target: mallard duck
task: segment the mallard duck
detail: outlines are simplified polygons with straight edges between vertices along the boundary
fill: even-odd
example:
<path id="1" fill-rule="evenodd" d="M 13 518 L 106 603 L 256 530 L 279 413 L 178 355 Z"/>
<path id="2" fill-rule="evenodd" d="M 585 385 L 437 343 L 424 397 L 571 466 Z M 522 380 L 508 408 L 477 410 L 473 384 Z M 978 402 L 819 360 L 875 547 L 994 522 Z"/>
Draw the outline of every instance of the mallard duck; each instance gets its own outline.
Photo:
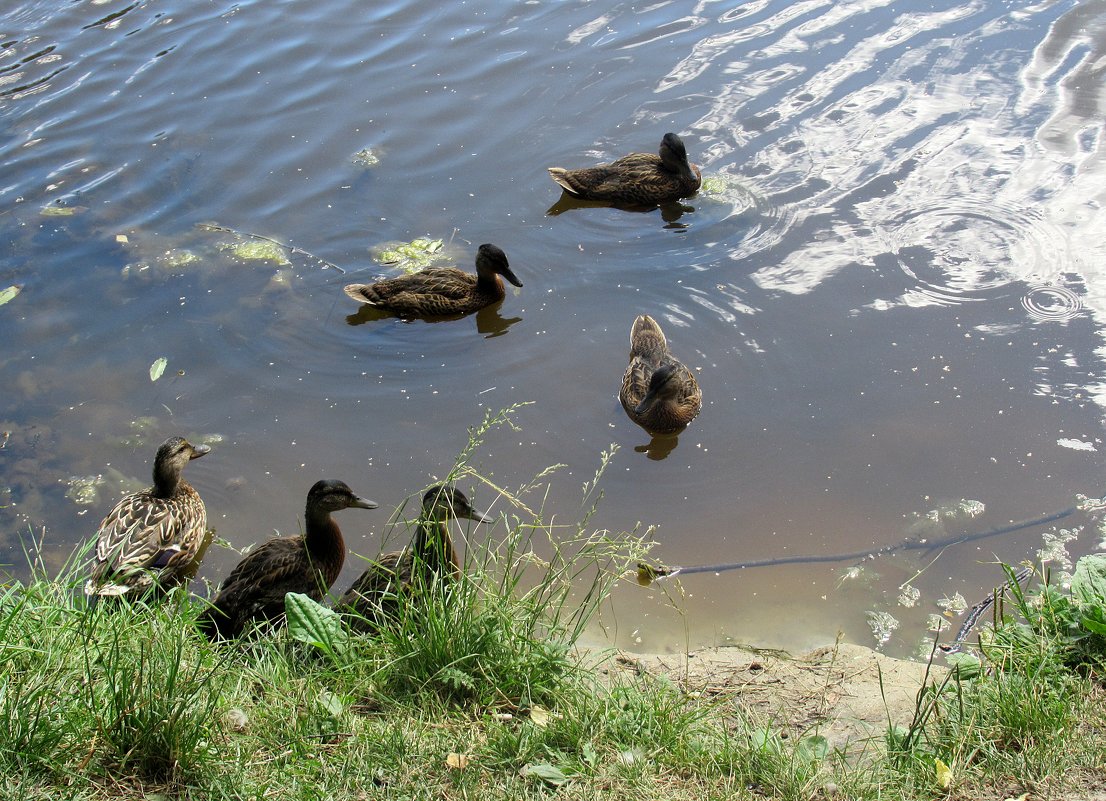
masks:
<path id="1" fill-rule="evenodd" d="M 98 530 L 94 566 L 84 588 L 84 593 L 94 599 L 104 596 L 138 595 L 154 586 L 167 589 L 179 584 L 197 557 L 205 539 L 207 519 L 205 506 L 197 491 L 182 478 L 183 467 L 191 460 L 207 454 L 211 449 L 205 445 L 193 445 L 181 437 L 170 437 L 158 448 L 153 465 L 153 486 L 124 496 L 102 521 Z"/>
<path id="2" fill-rule="evenodd" d="M 396 277 L 371 284 L 352 284 L 345 286 L 344 291 L 354 300 L 406 317 L 461 315 L 471 313 L 502 300 L 506 295 L 501 275 L 517 287 L 522 287 L 522 283 L 510 269 L 505 253 L 492 243 L 479 246 L 475 261 L 477 274 L 473 275 L 452 267 L 428 268 L 412 275 Z"/>
<path id="3" fill-rule="evenodd" d="M 642 153 L 632 153 L 611 163 L 588 168 L 568 170 L 557 167 L 547 168 L 553 180 L 571 194 L 584 199 L 634 206 L 652 206 L 670 202 L 692 195 L 699 189 L 702 179 L 700 168 L 689 162 L 684 144 L 679 136 L 673 133 L 665 133 L 657 155 Z"/>
<path id="4" fill-rule="evenodd" d="M 418 582 L 439 579 L 453 581 L 461 576 L 461 567 L 448 530 L 449 519 L 470 519 L 478 523 L 491 523 L 493 518 L 473 508 L 464 493 L 449 485 L 436 485 L 424 493 L 419 524 L 411 545 L 401 550 L 381 555 L 354 583 L 338 601 L 337 610 L 350 615 L 350 623 L 356 628 L 372 630 L 381 618 L 394 617 L 398 604 L 398 595 Z"/>
<path id="5" fill-rule="evenodd" d="M 284 614 L 286 593 L 302 593 L 320 602 L 340 574 L 346 555 L 346 547 L 340 530 L 330 513 L 349 508 L 374 509 L 379 504 L 358 496 L 342 481 L 323 479 L 312 486 L 307 496 L 304 534 L 270 539 L 244 557 L 223 583 L 211 604 L 200 617 L 200 628 L 212 639 L 229 639 L 239 637 L 251 621 L 279 621 Z"/>
<path id="6" fill-rule="evenodd" d="M 701 409 L 701 391 L 693 374 L 669 352 L 666 337 L 656 322 L 649 315 L 639 315 L 633 324 L 630 336 L 631 347 L 630 360 L 624 374 L 619 396 L 620 402 L 631 419 L 652 434 L 674 434 L 684 429 Z"/>

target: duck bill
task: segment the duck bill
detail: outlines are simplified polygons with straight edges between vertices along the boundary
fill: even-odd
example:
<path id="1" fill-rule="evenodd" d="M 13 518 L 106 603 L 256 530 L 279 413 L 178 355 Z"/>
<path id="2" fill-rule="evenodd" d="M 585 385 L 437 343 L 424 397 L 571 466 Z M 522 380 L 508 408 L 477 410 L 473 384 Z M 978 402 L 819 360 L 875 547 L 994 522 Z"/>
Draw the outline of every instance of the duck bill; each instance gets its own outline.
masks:
<path id="1" fill-rule="evenodd" d="M 192 452 L 189 458 L 194 459 L 201 457 L 211 451 L 210 446 L 202 444 L 192 446 Z"/>
<path id="2" fill-rule="evenodd" d="M 355 495 L 350 505 L 352 508 L 373 509 L 378 508 L 379 504 L 371 500 Z"/>
<path id="3" fill-rule="evenodd" d="M 517 287 L 521 288 L 523 285 L 522 283 L 508 266 L 504 265 L 502 269 L 502 274 L 509 282 Z"/>
<path id="4" fill-rule="evenodd" d="M 644 413 L 654 401 L 657 393 L 650 391 L 645 396 L 637 405 L 634 409 L 634 413 L 639 415 Z"/>
<path id="5" fill-rule="evenodd" d="M 476 509 L 472 509 L 468 517 L 475 522 L 482 524 L 488 524 L 494 522 L 495 518 L 482 511 Z"/>

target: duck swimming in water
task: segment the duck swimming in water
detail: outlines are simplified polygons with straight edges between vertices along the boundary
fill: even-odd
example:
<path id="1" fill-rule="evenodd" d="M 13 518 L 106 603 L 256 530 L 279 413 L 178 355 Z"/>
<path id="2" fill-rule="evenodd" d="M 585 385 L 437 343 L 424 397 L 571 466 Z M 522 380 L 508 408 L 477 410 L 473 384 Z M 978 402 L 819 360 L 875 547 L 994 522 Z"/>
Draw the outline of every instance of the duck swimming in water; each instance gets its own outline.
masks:
<path id="1" fill-rule="evenodd" d="M 454 581 L 460 578 L 461 567 L 448 530 L 448 520 L 453 519 L 470 519 L 479 523 L 491 523 L 493 518 L 473 508 L 464 493 L 448 485 L 438 485 L 427 490 L 423 497 L 420 521 L 414 538 L 410 546 L 402 550 L 381 555 L 354 583 L 339 600 L 335 608 L 348 615 L 351 626 L 363 630 L 372 630 L 384 619 L 395 616 L 400 602 L 398 596 L 421 583 L 435 580 Z"/>
<path id="2" fill-rule="evenodd" d="M 137 595 L 156 586 L 164 590 L 178 585 L 193 567 L 204 543 L 207 527 L 206 508 L 198 493 L 181 475 L 189 461 L 203 456 L 211 450 L 207 445 L 193 445 L 181 437 L 170 437 L 157 449 L 153 469 L 153 487 L 124 496 L 101 522 L 98 532 L 93 567 L 84 588 L 84 593 L 94 599 L 105 596 Z"/>
<path id="3" fill-rule="evenodd" d="M 465 315 L 505 299 L 505 290 L 501 276 L 517 287 L 522 287 L 522 283 L 510 268 L 505 253 L 494 244 L 483 244 L 479 248 L 475 259 L 477 274 L 473 275 L 453 267 L 429 268 L 414 274 L 387 279 L 371 284 L 351 284 L 344 287 L 345 293 L 358 302 L 382 309 L 403 317 L 416 317 Z"/>
<path id="4" fill-rule="evenodd" d="M 358 496 L 342 481 L 322 479 L 312 486 L 307 497 L 304 535 L 272 538 L 245 556 L 222 584 L 216 596 L 200 617 L 199 625 L 211 640 L 238 638 L 252 621 L 280 621 L 284 615 L 286 594 L 292 592 L 304 594 L 320 602 L 336 580 L 345 561 L 346 547 L 340 529 L 331 516 L 333 512 L 348 508 L 374 509 L 379 504 Z"/>
<path id="5" fill-rule="evenodd" d="M 701 410 L 701 391 L 693 374 L 669 352 L 665 335 L 652 317 L 640 314 L 633 324 L 630 335 L 631 347 L 630 360 L 624 374 L 619 396 L 620 401 L 630 419 L 653 435 L 675 434 L 683 430 Z"/>
<path id="6" fill-rule="evenodd" d="M 702 177 L 699 167 L 689 162 L 683 140 L 673 132 L 663 136 L 658 155 L 642 153 L 632 153 L 613 162 L 592 167 L 568 170 L 557 167 L 547 168 L 554 182 L 573 195 L 587 200 L 606 201 L 615 204 L 640 207 L 664 204 L 692 195 L 701 187 Z"/>

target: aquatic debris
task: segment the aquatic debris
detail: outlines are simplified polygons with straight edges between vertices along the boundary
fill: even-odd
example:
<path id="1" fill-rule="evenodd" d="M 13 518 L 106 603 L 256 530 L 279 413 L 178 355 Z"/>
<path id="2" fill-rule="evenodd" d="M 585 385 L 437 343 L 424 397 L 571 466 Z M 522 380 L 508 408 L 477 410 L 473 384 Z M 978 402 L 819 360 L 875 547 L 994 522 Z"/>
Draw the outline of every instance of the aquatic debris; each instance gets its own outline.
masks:
<path id="1" fill-rule="evenodd" d="M 956 615 L 961 615 L 968 607 L 967 601 L 961 593 L 957 592 L 952 597 L 946 596 L 937 601 L 937 606 L 945 610 L 945 614 Z"/>
<path id="2" fill-rule="evenodd" d="M 931 613 L 926 616 L 926 629 L 932 632 L 939 633 L 947 630 L 951 627 L 951 623 L 941 615 Z"/>
<path id="3" fill-rule="evenodd" d="M 82 207 L 72 206 L 48 205 L 40 209 L 41 216 L 56 217 L 66 217 L 73 216 L 80 212 L 86 210 Z"/>
<path id="4" fill-rule="evenodd" d="M 935 508 L 925 513 L 924 518 L 938 523 L 944 520 L 965 518 L 970 519 L 977 517 L 985 512 L 985 504 L 980 501 L 975 500 L 961 499 L 961 500 L 942 503 Z"/>
<path id="5" fill-rule="evenodd" d="M 200 256 L 188 249 L 173 249 L 158 257 L 159 263 L 171 268 L 181 268 L 200 261 Z"/>
<path id="6" fill-rule="evenodd" d="M 365 168 L 371 168 L 377 166 L 380 162 L 379 155 L 371 148 L 366 147 L 358 151 L 352 156 L 352 160 L 355 165 Z"/>
<path id="7" fill-rule="evenodd" d="M 104 485 L 105 481 L 101 475 L 90 475 L 88 476 L 71 476 L 64 482 L 68 485 L 64 495 L 78 505 L 84 506 L 96 504 L 98 500 L 98 488 Z"/>
<path id="8" fill-rule="evenodd" d="M 395 267 L 407 273 L 412 274 L 426 268 L 436 261 L 445 257 L 442 253 L 444 243 L 442 239 L 416 238 L 410 242 L 404 243 L 385 244 L 372 256 L 376 261 L 382 264 Z"/>
<path id="9" fill-rule="evenodd" d="M 706 196 L 714 196 L 718 197 L 722 196 L 729 190 L 733 183 L 727 176 L 721 175 L 703 176 L 699 193 Z"/>
<path id="10" fill-rule="evenodd" d="M 879 646 L 886 644 L 889 640 L 893 632 L 899 627 L 900 623 L 896 618 L 889 613 L 884 611 L 867 611 L 868 623 L 873 635 L 876 639 Z"/>
<path id="11" fill-rule="evenodd" d="M 282 245 L 273 241 L 255 239 L 250 241 L 222 243 L 218 244 L 219 250 L 228 251 L 235 257 L 244 261 L 272 261 L 281 266 L 290 266 L 291 264 L 286 254 L 286 248 Z"/>
<path id="12" fill-rule="evenodd" d="M 149 375 L 151 382 L 156 382 L 163 374 L 167 365 L 167 357 L 158 357 L 150 366 L 149 371 Z"/>
<path id="13" fill-rule="evenodd" d="M 898 599 L 898 603 L 902 606 L 908 608 L 914 607 L 917 603 L 921 594 L 917 588 L 905 583 L 900 589 Z"/>
<path id="14" fill-rule="evenodd" d="M 1097 450 L 1093 443 L 1071 438 L 1057 439 L 1056 444 L 1061 447 L 1067 448 L 1080 451 L 1096 452 Z"/>
<path id="15" fill-rule="evenodd" d="M 1060 529 L 1056 531 L 1047 531 L 1042 534 L 1043 547 L 1037 551 L 1037 559 L 1041 562 L 1051 562 L 1055 563 L 1065 570 L 1070 570 L 1072 566 L 1070 555 L 1067 549 L 1067 544 L 1078 538 L 1081 528 L 1077 527 L 1072 529 Z"/>
<path id="16" fill-rule="evenodd" d="M 0 305 L 3 305 L 9 302 L 19 295 L 22 289 L 22 285 L 12 285 L 3 290 L 0 290 Z"/>

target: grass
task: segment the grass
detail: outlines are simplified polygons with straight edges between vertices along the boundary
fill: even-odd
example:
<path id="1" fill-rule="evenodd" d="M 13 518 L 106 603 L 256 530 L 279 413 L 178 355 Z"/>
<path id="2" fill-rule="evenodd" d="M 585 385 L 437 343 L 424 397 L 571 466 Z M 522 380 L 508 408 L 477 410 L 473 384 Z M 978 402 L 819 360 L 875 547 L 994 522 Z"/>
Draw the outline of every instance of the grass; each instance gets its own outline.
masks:
<path id="1" fill-rule="evenodd" d="M 748 713 L 738 695 L 700 696 L 661 678 L 610 670 L 602 655 L 578 651 L 575 644 L 620 576 L 643 554 L 645 535 L 589 530 L 606 453 L 594 480 L 586 484 L 578 521 L 562 525 L 545 510 L 548 475 L 516 489 L 496 488 L 512 505 L 508 531 L 487 545 L 467 548 L 465 578 L 456 584 L 432 584 L 401 608 L 396 623 L 374 636 L 352 636 L 336 615 L 318 605 L 290 603 L 290 626 L 238 646 L 211 646 L 193 625 L 201 606 L 177 590 L 160 604 L 124 601 L 90 610 L 79 599 L 83 574 L 75 563 L 51 579 L 36 571 L 27 582 L 9 582 L 0 597 L 0 790 L 20 798 L 399 799 L 649 798 L 654 799 L 975 798 L 1072 797 L 1106 780 L 1104 665 L 1093 580 L 1066 591 L 1017 592 L 1009 613 L 984 634 L 979 659 L 960 659 L 958 671 L 934 670 L 919 695 L 913 721 L 878 738 L 834 750 L 816 731 L 788 732 Z M 469 449 L 460 458 L 450 478 L 483 481 L 468 467 Z M 484 425 L 510 423 L 505 414 Z"/>

